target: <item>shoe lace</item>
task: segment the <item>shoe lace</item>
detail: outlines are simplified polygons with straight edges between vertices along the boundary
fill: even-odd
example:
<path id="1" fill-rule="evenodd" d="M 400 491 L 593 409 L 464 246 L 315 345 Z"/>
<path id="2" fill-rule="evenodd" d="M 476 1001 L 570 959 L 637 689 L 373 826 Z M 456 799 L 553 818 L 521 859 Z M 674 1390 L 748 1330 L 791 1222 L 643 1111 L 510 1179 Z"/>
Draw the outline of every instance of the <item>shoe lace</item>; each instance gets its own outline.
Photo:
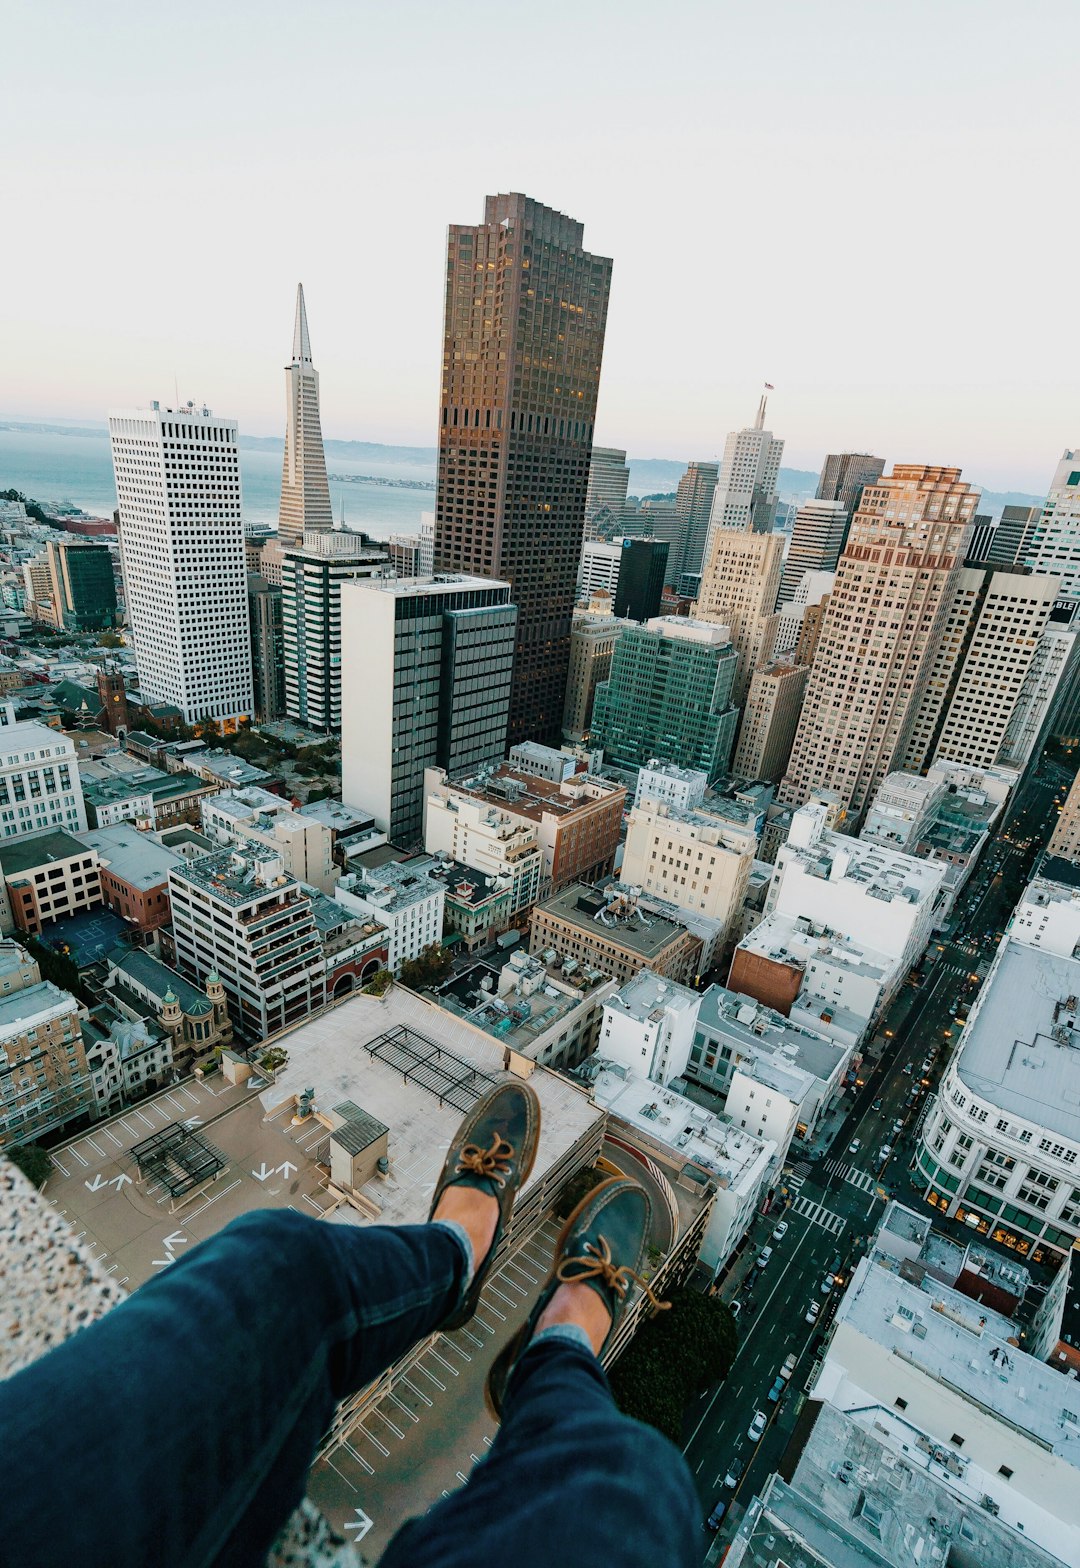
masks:
<path id="1" fill-rule="evenodd" d="M 500 1187 L 505 1187 L 511 1161 L 514 1155 L 514 1146 L 497 1133 L 489 1149 L 483 1150 L 473 1144 L 465 1145 L 458 1159 L 457 1170 L 459 1174 L 467 1173 L 490 1179 Z"/>
<path id="2" fill-rule="evenodd" d="M 606 1238 L 601 1233 L 595 1242 L 585 1242 L 584 1255 L 564 1258 L 556 1270 L 556 1278 L 565 1283 L 578 1283 L 597 1278 L 625 1301 L 631 1280 L 640 1286 L 655 1311 L 670 1309 L 672 1303 L 658 1298 L 645 1278 L 627 1265 L 616 1265 Z"/>

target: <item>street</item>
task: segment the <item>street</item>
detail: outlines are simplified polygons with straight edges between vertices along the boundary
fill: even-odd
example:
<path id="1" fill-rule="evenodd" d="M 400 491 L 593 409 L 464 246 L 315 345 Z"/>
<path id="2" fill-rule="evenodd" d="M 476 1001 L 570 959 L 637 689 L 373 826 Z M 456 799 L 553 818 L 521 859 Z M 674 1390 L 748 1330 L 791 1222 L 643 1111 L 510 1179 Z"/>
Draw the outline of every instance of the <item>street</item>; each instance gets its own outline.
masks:
<path id="1" fill-rule="evenodd" d="M 823 1293 L 823 1277 L 836 1258 L 845 1281 L 891 1196 L 924 1211 L 909 1168 L 921 1120 L 978 988 L 977 967 L 987 965 L 1046 838 L 1071 776 L 1067 767 L 1044 760 L 1023 785 L 963 894 L 953 918 L 954 933 L 933 942 L 915 980 L 903 983 L 874 1037 L 880 1060 L 868 1055 L 860 1075 L 861 1085 L 846 1101 L 847 1113 L 827 1148 L 799 1163 L 794 1155 L 771 1213 L 757 1216 L 753 1232 L 718 1289 L 723 1300 L 739 1303 L 740 1348 L 725 1384 L 707 1388 L 687 1414 L 684 1452 L 696 1481 L 704 1519 L 719 1500 L 729 1507 L 717 1536 L 702 1533 L 702 1558 L 732 1537 L 744 1506 L 776 1467 L 795 1427 L 841 1285 Z M 797 1355 L 797 1366 L 778 1403 L 769 1403 L 768 1392 L 789 1353 Z M 763 1435 L 752 1443 L 748 1430 L 758 1410 L 768 1417 Z M 753 1264 L 767 1241 L 774 1251 L 764 1271 Z M 722 1485 L 733 1464 L 744 1468 L 733 1489 Z M 782 1241 L 770 1236 L 781 1217 L 789 1226 Z M 819 1314 L 811 1325 L 804 1320 L 811 1301 L 819 1302 Z M 960 1236 L 964 1231 L 935 1215 L 935 1224 Z"/>

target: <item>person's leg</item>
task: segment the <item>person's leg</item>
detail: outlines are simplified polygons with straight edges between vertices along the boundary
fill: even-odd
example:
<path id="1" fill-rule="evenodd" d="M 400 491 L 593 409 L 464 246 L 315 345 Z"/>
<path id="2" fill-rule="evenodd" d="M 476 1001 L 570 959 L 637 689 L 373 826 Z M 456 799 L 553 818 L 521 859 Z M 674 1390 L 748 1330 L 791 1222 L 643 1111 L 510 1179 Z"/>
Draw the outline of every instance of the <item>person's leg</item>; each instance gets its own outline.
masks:
<path id="1" fill-rule="evenodd" d="M 684 1456 L 659 1432 L 621 1415 L 614 1403 L 604 1373 L 585 1336 L 561 1329 L 536 1337 L 516 1365 L 508 1387 L 501 1428 L 486 1459 L 475 1467 L 466 1485 L 399 1530 L 382 1557 L 379 1568 L 474 1568 L 478 1562 L 495 1562 L 524 1567 L 617 1561 L 622 1568 L 688 1568 L 701 1558 L 700 1507 Z"/>
<path id="2" fill-rule="evenodd" d="M 645 1289 L 659 1311 L 662 1307 L 638 1272 L 651 1228 L 651 1204 L 638 1183 L 618 1177 L 594 1188 L 569 1216 L 557 1240 L 552 1274 L 523 1326 L 495 1358 L 485 1383 L 489 1406 L 503 1423 L 487 1459 L 476 1466 L 464 1487 L 397 1532 L 379 1568 L 464 1568 L 480 1560 L 513 1563 L 515 1568 L 604 1560 L 616 1552 L 621 1568 L 687 1568 L 701 1555 L 694 1525 L 701 1512 L 684 1458 L 662 1434 L 619 1413 L 598 1358 L 624 1313 L 633 1281 Z"/>
<path id="3" fill-rule="evenodd" d="M 302 1496 L 310 1461 L 340 1399 L 362 1388 L 421 1338 L 436 1330 L 461 1301 L 472 1261 L 465 1235 L 443 1225 L 354 1228 L 275 1209 L 246 1215 L 144 1285 L 120 1306 L 0 1386 L 0 1426 L 8 1453 L 19 1456 L 20 1482 L 5 1487 L 0 1507 L 0 1537 L 7 1560 L 68 1568 L 199 1568 L 209 1564 L 261 1565 L 280 1527 Z"/>
<path id="4" fill-rule="evenodd" d="M 540 1104 L 529 1085 L 507 1078 L 478 1099 L 458 1127 L 436 1186 L 426 1226 L 362 1227 L 309 1219 L 289 1211 L 261 1211 L 246 1216 L 169 1267 L 110 1313 L 0 1386 L 0 1429 L 28 1482 L 0 1493 L 0 1540 L 11 1561 L 82 1568 L 261 1568 L 273 1540 L 302 1496 L 311 1459 L 340 1399 L 360 1390 L 427 1334 L 468 1320 L 495 1257 L 517 1193 L 533 1166 L 540 1129 Z"/>

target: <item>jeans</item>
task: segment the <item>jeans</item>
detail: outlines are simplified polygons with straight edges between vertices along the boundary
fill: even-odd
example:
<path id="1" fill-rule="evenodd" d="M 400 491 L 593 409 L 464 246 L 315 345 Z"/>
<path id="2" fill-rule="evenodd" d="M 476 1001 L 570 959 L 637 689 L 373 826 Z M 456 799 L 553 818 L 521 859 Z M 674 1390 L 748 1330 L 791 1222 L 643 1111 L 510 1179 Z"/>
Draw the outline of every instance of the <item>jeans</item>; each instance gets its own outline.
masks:
<path id="1" fill-rule="evenodd" d="M 114 1310 L 0 1385 L 0 1430 L 10 1469 L 0 1496 L 0 1562 L 48 1568 L 261 1568 L 279 1530 L 304 1494 L 309 1465 L 339 1401 L 361 1389 L 444 1321 L 459 1300 L 469 1274 L 468 1246 L 443 1225 L 358 1228 L 271 1209 L 246 1215 L 154 1277 Z M 381 1559 L 386 1568 L 511 1563 L 517 1568 L 585 1561 L 616 1550 L 621 1568 L 690 1564 L 700 1558 L 699 1507 L 683 1456 L 659 1434 L 617 1412 L 598 1360 L 570 1335 L 544 1335 L 521 1358 L 508 1390 L 501 1430 L 465 1486 L 401 1528 Z"/>

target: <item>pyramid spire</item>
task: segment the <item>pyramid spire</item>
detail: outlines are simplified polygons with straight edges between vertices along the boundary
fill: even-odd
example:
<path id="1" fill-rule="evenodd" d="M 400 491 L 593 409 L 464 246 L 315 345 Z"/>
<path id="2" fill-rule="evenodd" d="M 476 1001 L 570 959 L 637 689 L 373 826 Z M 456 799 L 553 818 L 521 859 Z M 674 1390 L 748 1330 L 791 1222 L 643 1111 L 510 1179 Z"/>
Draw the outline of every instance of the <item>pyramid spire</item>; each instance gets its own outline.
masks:
<path id="1" fill-rule="evenodd" d="M 286 432 L 278 533 L 279 543 L 285 547 L 301 547 L 305 532 L 329 532 L 333 525 L 319 412 L 319 378 L 313 365 L 303 286 L 297 286 L 292 362 L 285 367 L 286 387 Z"/>
<path id="2" fill-rule="evenodd" d="M 310 365 L 312 360 L 310 340 L 302 282 L 297 284 L 297 291 L 292 354 L 294 363 Z"/>

